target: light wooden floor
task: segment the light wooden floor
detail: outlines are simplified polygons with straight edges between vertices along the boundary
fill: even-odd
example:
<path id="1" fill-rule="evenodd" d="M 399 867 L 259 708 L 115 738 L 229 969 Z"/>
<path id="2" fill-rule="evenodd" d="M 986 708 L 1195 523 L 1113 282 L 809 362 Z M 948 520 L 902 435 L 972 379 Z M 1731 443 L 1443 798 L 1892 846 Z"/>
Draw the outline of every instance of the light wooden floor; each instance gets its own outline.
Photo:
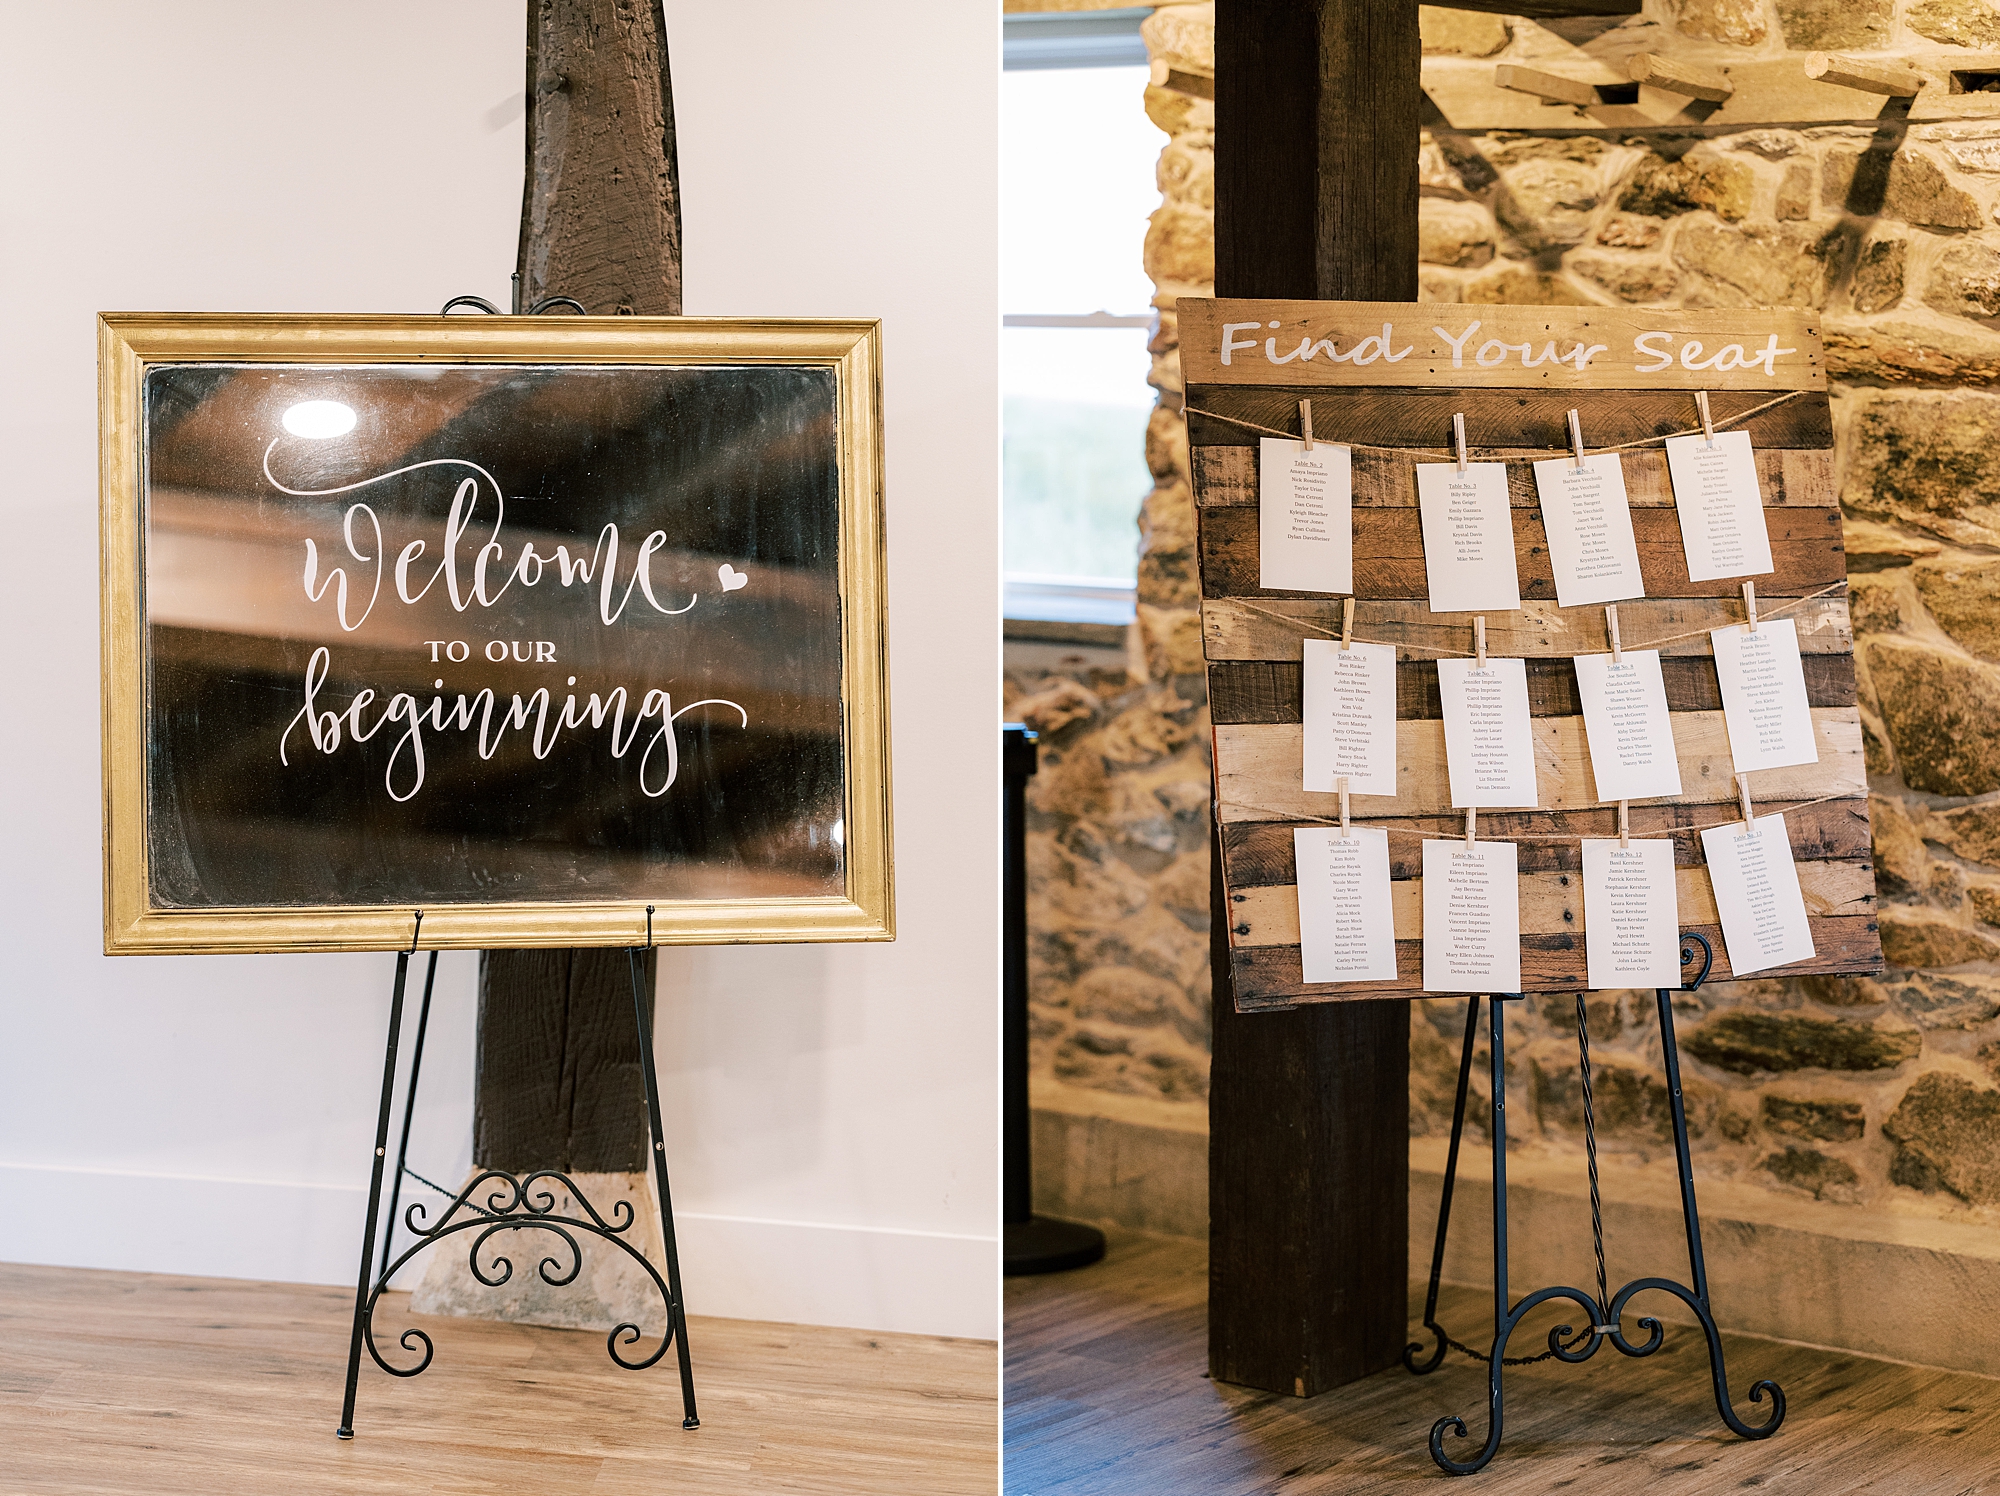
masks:
<path id="1" fill-rule="evenodd" d="M 437 1359 L 421 1377 L 395 1381 L 364 1361 L 353 1442 L 336 1439 L 353 1293 L 339 1289 L 0 1265 L 0 1491 L 9 1496 L 84 1493 L 323 1496 L 333 1493 L 660 1493 L 741 1496 L 745 1493 L 992 1493 L 997 1479 L 996 1347 L 984 1342 L 697 1318 L 690 1331 L 702 1428 L 684 1432 L 673 1355 L 646 1373 L 614 1367 L 599 1334 L 397 1314 L 385 1304 L 378 1325 L 422 1325 L 437 1341 Z"/>
<path id="2" fill-rule="evenodd" d="M 1485 1437 L 1486 1372 L 1454 1353 L 1439 1372 L 1420 1380 L 1398 1369 L 1308 1401 L 1257 1393 L 1205 1380 L 1206 1253 L 1195 1243 L 1115 1232 L 1104 1264 L 1068 1273 L 1006 1283 L 1005 1491 L 1011 1496 L 1306 1496 L 1306 1492 L 1366 1496 L 1450 1480 L 1431 1463 L 1424 1441 L 1438 1416 L 1463 1415 L 1477 1449 Z M 1890 1364 L 1738 1336 L 1725 1336 L 1725 1354 L 1740 1416 L 1760 1423 L 1769 1405 L 1748 1405 L 1746 1388 L 1760 1376 L 1779 1380 L 1791 1402 L 1785 1426 L 1767 1443 L 1730 1437 L 1717 1420 L 1699 1331 L 1669 1325 L 1666 1347 L 1643 1362 L 1603 1349 L 1586 1365 L 1508 1368 L 1504 1441 L 1494 1463 L 1457 1490 L 1503 1496 L 1560 1491 L 1569 1495 L 1702 1496 L 1737 1490 L 1830 1496 L 1859 1491 L 1928 1496 L 2000 1491 L 2000 1381 Z M 1492 1334 L 1489 1296 L 1451 1290 L 1440 1317 L 1458 1339 L 1476 1345 Z M 1556 1318 L 1545 1305 L 1515 1335 L 1516 1353 L 1537 1353 Z"/>

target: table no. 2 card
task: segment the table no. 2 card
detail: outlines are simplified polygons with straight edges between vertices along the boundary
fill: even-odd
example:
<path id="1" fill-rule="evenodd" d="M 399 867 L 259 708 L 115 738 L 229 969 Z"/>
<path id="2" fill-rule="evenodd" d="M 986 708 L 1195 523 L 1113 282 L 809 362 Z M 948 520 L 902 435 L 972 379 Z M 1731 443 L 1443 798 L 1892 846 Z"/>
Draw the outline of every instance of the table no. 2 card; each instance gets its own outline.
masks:
<path id="1" fill-rule="evenodd" d="M 1416 465 L 1422 540 L 1431 612 L 1496 611 L 1518 609 L 1521 604 L 1505 465 L 1500 463 L 1421 463 Z"/>

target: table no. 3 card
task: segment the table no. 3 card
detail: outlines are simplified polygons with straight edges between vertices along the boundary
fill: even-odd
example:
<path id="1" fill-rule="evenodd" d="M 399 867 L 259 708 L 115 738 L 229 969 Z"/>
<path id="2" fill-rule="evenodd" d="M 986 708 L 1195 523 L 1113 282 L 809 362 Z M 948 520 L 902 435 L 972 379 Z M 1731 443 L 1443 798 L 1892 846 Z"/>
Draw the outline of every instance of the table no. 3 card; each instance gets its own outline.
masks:
<path id="1" fill-rule="evenodd" d="M 1517 876 L 1517 846 L 1513 843 L 1427 840 L 1422 844 L 1423 988 L 1426 992 L 1516 993 L 1520 990 L 1519 886 Z"/>
<path id="2" fill-rule="evenodd" d="M 1815 950 L 1783 814 L 1773 812 L 1750 823 L 1734 822 L 1703 830 L 1701 837 L 1732 976 L 1740 976 L 1813 957 Z"/>
<path id="3" fill-rule="evenodd" d="M 1593 991 L 1630 987 L 1678 988 L 1682 982 L 1673 842 L 1663 839 L 1634 839 L 1622 847 L 1618 840 L 1585 838 L 1582 847 L 1587 984 Z"/>
<path id="4" fill-rule="evenodd" d="M 1526 683 L 1525 662 L 1518 658 L 1489 658 L 1485 661 L 1443 659 L 1437 662 L 1442 706 L 1448 777 L 1452 806 L 1477 808 L 1533 808 L 1537 803 L 1533 732 Z"/>
<path id="5" fill-rule="evenodd" d="M 1345 835 L 1337 828 L 1294 828 L 1303 981 L 1310 983 L 1395 980 L 1397 975 L 1387 831 L 1353 826 Z"/>
<path id="6" fill-rule="evenodd" d="M 1569 457 L 1536 461 L 1533 468 L 1542 510 L 1559 606 L 1598 604 L 1643 597 L 1645 592 L 1621 463 L 1616 452 L 1588 456 L 1581 465 Z"/>
<path id="7" fill-rule="evenodd" d="M 1344 777 L 1351 795 L 1395 796 L 1396 789 L 1396 651 L 1393 646 L 1353 643 L 1345 648 L 1335 641 L 1307 640 L 1303 647 L 1303 788 L 1311 792 L 1335 792 Z"/>
<path id="8" fill-rule="evenodd" d="M 1347 446 L 1316 442 L 1308 452 L 1300 440 L 1266 437 L 1261 440 L 1259 466 L 1259 586 L 1264 589 L 1347 594 L 1352 592 L 1352 506 L 1351 451 Z"/>
<path id="9" fill-rule="evenodd" d="M 1434 612 L 1518 610 L 1521 604 L 1505 466 L 1501 463 L 1437 464 L 1416 464 L 1421 527 L 1430 609 Z"/>
<path id="10" fill-rule="evenodd" d="M 1817 762 L 1817 745 L 1794 621 L 1787 618 L 1761 621 L 1755 633 L 1737 625 L 1710 632 L 1734 771 L 1741 773 Z"/>

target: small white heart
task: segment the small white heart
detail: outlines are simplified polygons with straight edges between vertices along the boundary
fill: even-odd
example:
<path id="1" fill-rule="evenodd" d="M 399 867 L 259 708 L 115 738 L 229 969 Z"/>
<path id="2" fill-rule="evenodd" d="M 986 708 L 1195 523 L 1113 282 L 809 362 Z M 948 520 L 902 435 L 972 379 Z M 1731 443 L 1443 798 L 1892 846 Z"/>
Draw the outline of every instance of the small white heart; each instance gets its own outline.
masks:
<path id="1" fill-rule="evenodd" d="M 722 588 L 725 593 L 739 589 L 747 585 L 749 578 L 746 573 L 738 572 L 729 563 L 724 563 L 719 569 L 718 575 Z"/>

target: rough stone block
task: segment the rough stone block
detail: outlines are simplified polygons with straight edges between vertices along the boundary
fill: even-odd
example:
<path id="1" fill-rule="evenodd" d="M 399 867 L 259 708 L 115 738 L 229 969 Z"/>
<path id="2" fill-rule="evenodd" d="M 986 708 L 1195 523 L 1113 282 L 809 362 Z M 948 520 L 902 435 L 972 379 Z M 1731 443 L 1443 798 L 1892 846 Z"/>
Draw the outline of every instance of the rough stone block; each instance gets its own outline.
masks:
<path id="1" fill-rule="evenodd" d="M 1707 281 L 1706 304 L 1718 306 L 1824 306 L 1830 284 L 1844 263 L 1850 239 L 1840 228 L 1820 233 L 1797 225 L 1748 225 L 1740 230 L 1694 221 L 1681 228 L 1674 245 L 1675 262 Z M 1688 305 L 1698 304 L 1696 297 L 1688 297 Z"/>
<path id="2" fill-rule="evenodd" d="M 1766 1093 L 1760 1100 L 1761 1120 L 1767 1129 L 1780 1135 L 1819 1141 L 1850 1142 L 1860 1138 L 1866 1128 L 1861 1103 L 1847 1100 L 1795 1098 Z"/>
<path id="3" fill-rule="evenodd" d="M 1880 910 L 1879 929 L 1885 960 L 1892 966 L 1910 969 L 1950 967 L 1975 962 L 1991 960 L 2000 955 L 2000 943 L 1957 921 L 1946 911 L 1918 906 L 1889 905 Z"/>
<path id="4" fill-rule="evenodd" d="M 1461 299 L 1464 303 L 1522 305 L 1589 305 L 1593 301 L 1564 276 L 1539 272 L 1518 264 L 1508 263 L 1491 267 L 1461 283 Z"/>
<path id="5" fill-rule="evenodd" d="M 1790 1147 L 1763 1158 L 1758 1167 L 1782 1184 L 1810 1193 L 1815 1199 L 1835 1199 L 1850 1203 L 1858 1199 L 1857 1185 L 1860 1177 L 1849 1163 L 1812 1149 Z"/>
<path id="6" fill-rule="evenodd" d="M 1681 1040 L 1681 1047 L 1700 1061 L 1737 1074 L 1781 1073 L 1813 1068 L 1842 1071 L 1869 1071 L 1893 1068 L 1916 1056 L 1922 1044 L 1916 1032 L 1875 1028 L 1868 1025 L 1830 1021 L 1799 1015 L 1739 1009 L 1716 1014 Z"/>
<path id="7" fill-rule="evenodd" d="M 1614 214 L 1603 223 L 1596 236 L 1596 242 L 1608 247 L 1638 249 L 1649 249 L 1659 244 L 1665 233 L 1664 225 L 1656 219 L 1624 214 Z"/>
<path id="8" fill-rule="evenodd" d="M 1191 485 L 1191 463 L 1186 421 L 1180 412 L 1162 404 L 1156 405 L 1149 418 L 1145 440 L 1145 452 L 1149 470 L 1156 480 L 1173 480 Z"/>
<path id="9" fill-rule="evenodd" d="M 1883 45 L 1892 38 L 1894 0 L 1776 0 L 1785 45 L 1794 50 L 1864 49 Z"/>
<path id="10" fill-rule="evenodd" d="M 1873 314 L 1894 306 L 1904 295 L 1907 243 L 1899 237 L 1873 239 L 1864 245 L 1858 256 L 1852 289 L 1853 304 L 1858 312 Z"/>
<path id="11" fill-rule="evenodd" d="M 1511 28 L 1501 16 L 1423 5 L 1418 10 L 1421 45 L 1424 54 L 1487 57 L 1504 50 L 1511 38 Z"/>
<path id="12" fill-rule="evenodd" d="M 1214 275 L 1213 216 L 1182 204 L 1169 202 L 1152 213 L 1144 242 L 1143 262 L 1146 273 L 1157 282 L 1212 282 Z"/>
<path id="13" fill-rule="evenodd" d="M 2000 714 L 2000 677 L 1989 667 L 1898 636 L 1871 639 L 1865 654 L 1883 719 L 1907 783 L 1913 788 L 1943 795 L 1979 795 L 2000 788 L 2000 739 L 1989 728 Z M 1900 964 L 1929 965 L 1938 963 L 1917 958 Z"/>
<path id="14" fill-rule="evenodd" d="M 1681 276 L 1672 266 L 1655 260 L 1579 252 L 1568 257 L 1564 266 L 1572 273 L 1599 285 L 1624 302 L 1657 304 L 1669 301 L 1679 287 Z"/>
<path id="15" fill-rule="evenodd" d="M 1159 608 L 1142 602 L 1137 605 L 1137 620 L 1150 674 L 1155 680 L 1196 673 L 1204 668 L 1199 610 L 1188 608 Z"/>
<path id="16" fill-rule="evenodd" d="M 1623 211 L 1664 219 L 1695 211 L 1707 210 L 1728 221 L 1741 220 L 1751 211 L 1756 176 L 1746 164 L 1726 159 L 1685 157 L 1675 161 L 1651 154 L 1641 159 L 1628 178 L 1616 205 Z"/>
<path id="17" fill-rule="evenodd" d="M 1156 165 L 1156 183 L 1164 198 L 1211 213 L 1214 206 L 1214 154 L 1211 140 L 1184 136 L 1170 141 L 1161 154 Z"/>
<path id="18" fill-rule="evenodd" d="M 1988 0 L 1921 0 L 1908 13 L 1907 22 L 1911 29 L 1928 39 L 1949 45 L 1969 47 L 2000 47 L 2000 14 Z"/>
<path id="19" fill-rule="evenodd" d="M 1578 244 L 1588 233 L 1599 202 L 1599 174 L 1592 166 L 1558 157 L 1533 157 L 1502 168 L 1500 189 L 1493 206 L 1500 223 L 1523 245 L 1533 250 Z"/>
<path id="20" fill-rule="evenodd" d="M 1974 973 L 1951 976 L 1932 973 L 1915 973 L 1908 979 L 1890 987 L 1889 994 L 1898 1009 L 1924 1029 L 1968 1029 L 2000 1016 L 2000 979 Z"/>
<path id="21" fill-rule="evenodd" d="M 1962 544 L 2000 546 L 2000 469 L 1992 455 L 2000 446 L 2000 397 L 1974 392 L 1894 392 L 1880 395 L 1855 412 L 1850 423 L 1850 453 L 1841 492 L 1844 504 L 1851 510 L 1912 524 Z"/>
<path id="22" fill-rule="evenodd" d="M 1869 800 L 1874 863 L 1878 892 L 1894 896 L 1918 895 L 1928 882 L 1929 857 L 1900 800 L 1872 794 Z"/>
<path id="23" fill-rule="evenodd" d="M 1985 803 L 1929 812 L 1924 829 L 1927 840 L 1938 842 L 1959 856 L 1973 862 L 2000 866 L 2000 803 Z"/>
<path id="24" fill-rule="evenodd" d="M 2000 560 L 1918 567 L 1911 574 L 1932 618 L 1968 652 L 1987 660 L 2000 661 Z"/>
<path id="25" fill-rule="evenodd" d="M 1890 1169 L 1894 1183 L 1932 1193 L 1942 1189 L 1978 1206 L 2000 1203 L 2000 1091 L 1981 1088 L 1959 1075 L 1933 1071 L 1919 1077 L 1883 1124 L 1883 1133 L 1900 1146 Z"/>
<path id="26" fill-rule="evenodd" d="M 1793 160 L 1788 162 L 1775 196 L 1774 209 L 1775 217 L 1781 220 L 1806 220 L 1813 216 L 1815 192 L 1815 175 L 1811 162 L 1804 160 Z"/>
<path id="27" fill-rule="evenodd" d="M 1966 241 L 1949 246 L 1936 260 L 1923 291 L 1924 303 L 1942 312 L 1979 321 L 1990 327 L 2000 325 L 2000 251 L 1981 241 Z M 1857 283 L 1857 309 L 1867 310 L 1861 306 Z"/>
<path id="28" fill-rule="evenodd" d="M 1170 136 L 1178 136 L 1192 132 L 1206 132 L 1212 135 L 1214 127 L 1214 106 L 1212 100 L 1197 98 L 1174 89 L 1148 84 L 1143 95 L 1146 115 L 1160 130 Z"/>
<path id="29" fill-rule="evenodd" d="M 1437 198 L 1424 198 L 1419 201 L 1418 250 L 1420 262 L 1451 267 L 1477 267 L 1490 262 L 1494 251 L 1494 226 L 1486 211 L 1476 204 Z"/>
<path id="30" fill-rule="evenodd" d="M 1763 0 L 1674 0 L 1672 11 L 1675 29 L 1688 36 L 1745 46 L 1753 46 L 1764 41 L 1768 33 Z"/>
<path id="31" fill-rule="evenodd" d="M 1904 568 L 1914 561 L 1938 554 L 1942 548 L 1939 543 L 1926 537 L 1914 536 L 1870 520 L 1847 515 L 1843 517 L 1844 548 L 1848 558 L 1851 587 L 1857 574 Z"/>
<path id="32" fill-rule="evenodd" d="M 1965 889 L 1966 897 L 1977 919 L 1986 924 L 2000 925 L 2000 884 L 1988 883 L 1971 883 Z"/>

